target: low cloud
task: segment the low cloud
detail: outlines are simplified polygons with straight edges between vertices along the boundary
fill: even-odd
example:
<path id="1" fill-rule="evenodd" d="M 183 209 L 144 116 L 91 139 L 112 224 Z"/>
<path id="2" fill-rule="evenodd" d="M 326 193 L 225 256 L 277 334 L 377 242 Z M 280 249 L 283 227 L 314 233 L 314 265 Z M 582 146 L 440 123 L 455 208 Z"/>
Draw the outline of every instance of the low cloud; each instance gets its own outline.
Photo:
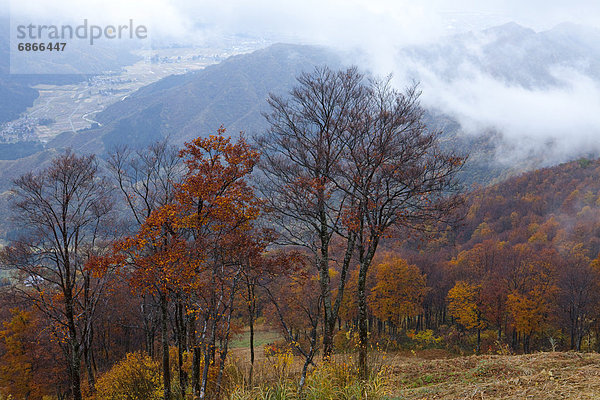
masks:
<path id="1" fill-rule="evenodd" d="M 484 73 L 474 65 L 462 65 L 458 74 L 459 78 L 448 81 L 423 65 L 412 64 L 411 72 L 418 68 L 423 93 L 422 100 L 424 105 L 444 112 L 459 121 L 465 133 L 476 134 L 492 130 L 499 132 L 510 145 L 510 153 L 499 154 L 507 163 L 526 157 L 532 153 L 543 151 L 549 163 L 566 160 L 574 156 L 600 151 L 600 82 L 570 68 L 553 68 L 551 73 L 561 84 L 548 88 L 528 88 L 515 84 L 510 84 Z"/>

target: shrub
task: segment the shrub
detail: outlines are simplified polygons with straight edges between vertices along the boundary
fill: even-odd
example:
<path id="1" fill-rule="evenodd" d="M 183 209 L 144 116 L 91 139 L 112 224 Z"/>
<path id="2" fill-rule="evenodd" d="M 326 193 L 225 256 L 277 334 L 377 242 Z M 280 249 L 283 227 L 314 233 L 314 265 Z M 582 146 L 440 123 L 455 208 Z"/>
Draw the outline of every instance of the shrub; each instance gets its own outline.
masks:
<path id="1" fill-rule="evenodd" d="M 277 382 L 282 383 L 290 377 L 292 364 L 294 360 L 294 356 L 292 352 L 289 348 L 285 349 L 281 349 L 277 348 L 268 350 L 265 346 L 266 363 L 270 370 L 269 375 L 274 378 Z"/>
<path id="2" fill-rule="evenodd" d="M 96 384 L 96 398 L 104 400 L 158 400 L 162 398 L 163 387 L 162 383 L 159 363 L 147 356 L 139 353 L 128 353 L 125 358 L 115 365 L 107 372 L 99 378 Z"/>
<path id="3" fill-rule="evenodd" d="M 280 353 L 286 353 L 290 350 L 290 346 L 286 341 L 282 340 L 279 340 L 272 342 L 265 345 L 263 350 L 264 352 L 265 357 L 268 357 L 276 355 Z"/>
<path id="4" fill-rule="evenodd" d="M 413 340 L 415 344 L 417 349 L 434 348 L 440 347 L 442 342 L 442 337 L 436 337 L 431 329 L 427 329 L 416 333 L 412 330 L 407 333 L 407 336 Z"/>
<path id="5" fill-rule="evenodd" d="M 380 368 L 376 365 L 373 365 L 373 369 L 369 377 L 366 381 L 362 381 L 359 377 L 359 372 L 357 367 L 351 360 L 348 362 L 333 362 L 324 364 L 315 369 L 308 377 L 305 392 L 305 396 L 306 400 L 318 400 L 323 399 L 340 400 L 363 399 L 384 399 L 388 393 L 389 389 L 385 376 L 389 372 L 384 368 Z"/>
<path id="6" fill-rule="evenodd" d="M 297 376 L 288 376 L 287 379 L 274 382 L 263 382 L 256 387 L 249 390 L 242 387 L 236 388 L 230 396 L 230 400 L 317 400 L 386 399 L 389 391 L 389 386 L 386 377 L 390 372 L 385 368 L 375 365 L 367 381 L 363 381 L 359 378 L 358 369 L 350 357 L 343 361 L 334 361 L 320 365 L 309 373 L 302 394 L 299 394 L 296 380 Z"/>

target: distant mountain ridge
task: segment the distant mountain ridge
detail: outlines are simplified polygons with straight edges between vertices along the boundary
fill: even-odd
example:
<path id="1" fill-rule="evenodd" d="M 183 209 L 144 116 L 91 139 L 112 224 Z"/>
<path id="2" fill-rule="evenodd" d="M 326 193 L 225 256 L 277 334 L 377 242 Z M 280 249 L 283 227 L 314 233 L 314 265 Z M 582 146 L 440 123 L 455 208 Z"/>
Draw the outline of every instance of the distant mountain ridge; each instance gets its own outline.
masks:
<path id="1" fill-rule="evenodd" d="M 242 130 L 252 134 L 265 128 L 265 122 L 260 114 L 266 105 L 265 100 L 269 92 L 284 94 L 295 81 L 295 77 L 301 70 L 310 70 L 316 65 L 342 65 L 341 59 L 333 50 L 320 47 L 278 44 L 250 54 L 233 57 L 207 69 L 180 76 L 172 76 L 141 89 L 124 100 L 111 106 L 96 116 L 102 127 L 59 139 L 51 146 L 67 144 L 94 152 L 105 151 L 119 142 L 140 145 L 168 135 L 176 144 L 215 131 L 222 123 L 233 135 Z M 563 84 L 554 73 L 556 68 L 568 68 L 589 77 L 600 84 L 600 31 L 571 24 L 562 24 L 550 30 L 537 32 L 513 22 L 481 31 L 449 37 L 432 46 L 410 47 L 401 51 L 409 60 L 408 65 L 422 63 L 443 79 L 452 80 L 469 73 L 469 68 L 510 85 L 531 89 L 558 87 Z M 479 132 L 501 146 L 502 131 Z M 448 134 L 463 137 L 461 125 L 451 122 Z M 522 161 L 528 164 L 526 169 L 545 165 L 534 157 Z M 437 116 L 431 121 L 436 125 L 435 118 L 448 119 L 444 109 L 437 109 L 431 114 Z M 481 138 L 466 137 L 467 141 L 481 141 Z M 427 79 L 416 74 L 416 80 Z M 494 155 L 488 150 L 485 157 Z"/>
<path id="2" fill-rule="evenodd" d="M 199 71 L 168 77 L 140 89 L 123 100 L 110 106 L 93 117 L 102 125 L 76 133 L 64 132 L 46 145 L 46 151 L 70 147 L 80 152 L 105 154 L 118 144 L 142 146 L 167 136 L 177 145 L 197 136 L 215 132 L 222 124 L 233 136 L 242 131 L 253 134 L 265 128 L 266 124 L 261 114 L 266 108 L 266 98 L 270 92 L 285 94 L 294 83 L 297 75 L 302 71 L 311 70 L 317 65 L 342 66 L 341 57 L 331 49 L 315 46 L 279 44 L 251 53 L 232 57 L 218 64 Z M 595 68 L 596 63 L 600 66 L 600 40 L 594 40 L 598 32 L 570 24 L 564 24 L 548 31 L 537 33 L 514 22 L 480 32 L 451 36 L 434 45 L 406 48 L 401 52 L 415 63 L 423 62 L 445 79 L 453 79 L 459 71 L 456 66 L 468 63 L 500 79 L 524 86 L 557 85 L 550 70 L 555 65 L 569 66 L 590 74 L 600 74 L 600 68 Z M 502 165 L 494 161 L 494 151 L 502 140 L 501 132 L 488 131 L 477 137 L 463 134 L 460 124 L 441 110 L 432 110 L 428 115 L 428 123 L 435 128 L 444 130 L 448 138 L 453 137 L 458 141 L 458 148 L 470 148 L 473 168 L 468 172 L 467 182 L 489 182 L 523 169 L 532 169 L 539 165 L 540 160 L 531 158 L 513 166 Z M 27 165 L 26 159 L 17 164 Z M 0 164 L 11 164 L 4 160 Z M 0 178 L 6 176 L 0 171 Z"/>
<path id="3" fill-rule="evenodd" d="M 142 146 L 157 139 L 168 136 L 176 143 L 213 132 L 222 124 L 233 134 L 243 131 L 253 133 L 265 128 L 265 122 L 261 114 L 266 104 L 265 100 L 269 92 L 284 93 L 290 88 L 299 72 L 312 69 L 316 65 L 341 65 L 340 57 L 333 51 L 322 47 L 278 44 L 249 54 L 232 57 L 217 65 L 183 75 L 171 76 L 141 89 L 95 116 L 102 126 L 74 133 L 63 133 L 46 145 L 46 149 L 70 147 L 86 152 L 103 154 L 113 146 L 125 143 L 136 146 Z M 503 81 L 525 87 L 542 87 L 560 84 L 552 73 L 552 68 L 561 67 L 574 68 L 600 81 L 600 32 L 570 24 L 562 24 L 550 30 L 537 33 L 514 22 L 482 31 L 448 37 L 433 45 L 404 48 L 401 53 L 412 63 L 423 63 L 444 79 L 451 80 L 465 72 L 459 66 L 467 64 Z M 30 102 L 35 93 L 22 86 L 18 86 L 13 90 L 24 90 L 23 98 Z M 460 135 L 461 126 L 450 122 L 450 134 Z M 448 120 L 448 116 L 442 117 L 444 110 L 435 110 L 434 115 L 443 121 Z M 0 90 L 10 90 L 11 86 L 0 86 Z"/>
<path id="4" fill-rule="evenodd" d="M 63 148 L 70 147 L 81 153 L 94 153 L 104 156 L 116 145 L 144 146 L 158 139 L 168 136 L 172 142 L 179 145 L 195 137 L 214 133 L 222 124 L 232 136 L 242 131 L 252 135 L 266 128 L 266 122 L 260 113 L 267 110 L 266 98 L 270 92 L 283 95 L 288 92 L 300 72 L 312 70 L 317 65 L 329 65 L 335 68 L 344 65 L 339 55 L 330 49 L 317 46 L 278 44 L 249 54 L 231 57 L 220 63 L 202 70 L 166 78 L 140 89 L 123 100 L 110 106 L 93 118 L 103 125 L 74 133 L 63 133 L 48 143 L 43 151 L 17 160 L 0 160 L 0 189 L 4 191 L 10 187 L 11 179 L 40 166 Z M 557 85 L 546 74 L 553 65 L 567 65 L 595 77 L 600 68 L 594 68 L 600 57 L 600 42 L 593 39 L 596 32 L 581 32 L 582 28 L 570 25 L 562 25 L 549 31 L 538 33 L 515 24 L 509 24 L 482 32 L 455 36 L 430 47 L 408 48 L 403 51 L 415 61 L 427 62 L 448 79 L 453 79 L 451 64 L 468 62 L 498 77 L 520 85 Z M 470 154 L 469 164 L 462 177 L 469 187 L 471 183 L 487 184 L 522 171 L 539 167 L 541 161 L 533 158 L 514 165 L 503 165 L 495 162 L 495 150 L 501 140 L 501 133 L 488 131 L 476 136 L 465 135 L 457 121 L 440 110 L 429 110 L 426 123 L 435 129 L 443 129 L 445 133 L 444 142 Z M 481 51 L 475 51 L 470 43 L 484 43 Z M 535 43 L 551 43 L 535 52 Z M 514 46 L 525 48 L 520 52 L 513 51 Z M 494 62 L 494 55 L 506 60 Z M 506 57 L 513 52 L 516 57 Z M 555 41 L 556 51 L 551 50 Z"/>

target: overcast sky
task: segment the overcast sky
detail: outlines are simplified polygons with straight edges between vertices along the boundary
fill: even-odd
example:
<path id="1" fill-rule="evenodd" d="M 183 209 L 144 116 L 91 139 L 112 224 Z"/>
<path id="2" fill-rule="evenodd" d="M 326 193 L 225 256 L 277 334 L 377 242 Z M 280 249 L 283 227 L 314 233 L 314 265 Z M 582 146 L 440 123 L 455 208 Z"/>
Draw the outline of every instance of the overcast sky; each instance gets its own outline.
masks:
<path id="1" fill-rule="evenodd" d="M 206 44 L 223 35 L 244 34 L 276 41 L 329 45 L 345 51 L 360 50 L 367 65 L 361 65 L 379 74 L 392 72 L 402 76 L 396 50 L 407 45 L 435 42 L 439 37 L 471 30 L 478 30 L 512 21 L 539 31 L 549 29 L 562 22 L 571 22 L 600 29 L 600 0 L 305 0 L 301 1 L 263 0 L 242 1 L 217 0 L 1 0 L 3 13 L 36 23 L 37 17 L 54 23 L 79 22 L 86 17 L 92 24 L 120 24 L 132 19 L 138 24 L 147 24 L 151 36 L 179 42 L 185 41 Z M 600 143 L 600 83 L 570 71 L 559 72 L 563 87 L 547 89 L 529 89 L 508 85 L 489 76 L 475 74 L 447 83 L 423 69 L 424 102 L 441 108 L 460 120 L 463 125 L 475 132 L 487 127 L 497 128 L 515 141 L 530 146 L 549 141 L 559 142 L 560 148 L 589 148 Z"/>
<path id="2" fill-rule="evenodd" d="M 216 30 L 226 33 L 235 33 L 260 35 L 267 34 L 277 39 L 295 38 L 300 40 L 343 45 L 364 45 L 366 40 L 375 41 L 383 35 L 394 35 L 399 43 L 408 43 L 431 39 L 441 34 L 469 29 L 477 29 L 496 24 L 512 21 L 540 30 L 547 29 L 563 21 L 568 21 L 600 27 L 600 1 L 594 0 L 418 0 L 305 0 L 299 1 L 255 0 L 249 1 L 229 0 L 28 0 L 0 0 L 5 3 L 4 12 L 8 10 L 14 15 L 51 16 L 58 20 L 70 18 L 76 20 L 87 18 L 92 21 L 115 23 L 130 18 L 151 25 L 155 34 L 179 37 L 194 36 Z"/>

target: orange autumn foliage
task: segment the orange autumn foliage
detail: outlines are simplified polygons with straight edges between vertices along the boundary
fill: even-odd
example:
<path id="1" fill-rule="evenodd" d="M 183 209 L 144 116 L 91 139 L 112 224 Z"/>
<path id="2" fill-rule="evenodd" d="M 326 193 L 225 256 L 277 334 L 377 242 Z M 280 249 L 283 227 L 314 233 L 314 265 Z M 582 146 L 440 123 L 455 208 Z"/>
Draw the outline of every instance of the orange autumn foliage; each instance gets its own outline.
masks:
<path id="1" fill-rule="evenodd" d="M 115 245 L 116 261 L 131 266 L 131 282 L 134 287 L 151 290 L 156 287 L 165 292 L 171 289 L 182 290 L 191 290 L 200 267 L 206 260 L 206 251 L 215 245 L 214 240 L 219 240 L 219 245 L 248 243 L 248 238 L 242 239 L 239 235 L 251 231 L 250 222 L 258 216 L 259 204 L 244 178 L 250 173 L 258 158 L 258 154 L 241 138 L 235 143 L 223 135 L 225 131 L 222 127 L 217 135 L 193 140 L 180 152 L 187 170 L 180 183 L 175 183 L 175 200 L 155 210 L 145 221 L 136 235 L 122 240 Z"/>

